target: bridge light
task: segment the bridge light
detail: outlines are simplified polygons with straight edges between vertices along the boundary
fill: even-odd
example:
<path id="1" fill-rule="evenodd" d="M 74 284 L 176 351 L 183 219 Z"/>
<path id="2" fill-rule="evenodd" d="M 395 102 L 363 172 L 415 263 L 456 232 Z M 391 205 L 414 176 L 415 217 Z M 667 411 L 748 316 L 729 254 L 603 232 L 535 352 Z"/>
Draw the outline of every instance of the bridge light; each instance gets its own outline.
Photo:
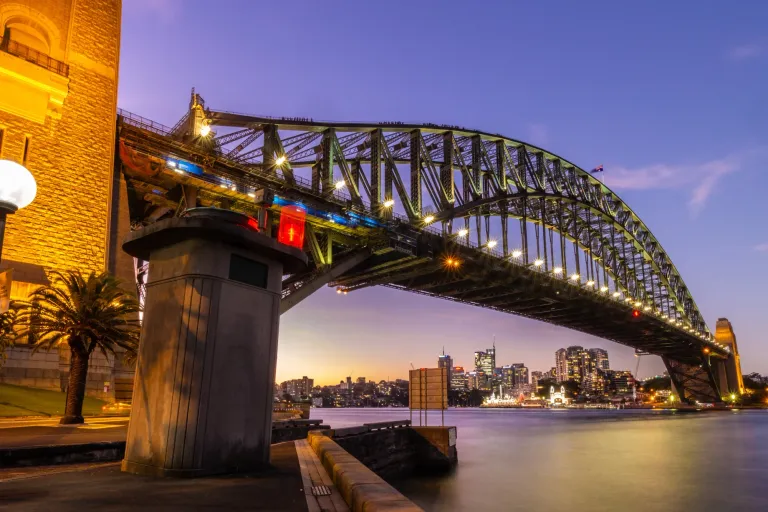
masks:
<path id="1" fill-rule="evenodd" d="M 625 302 L 631 302 L 632 300 L 632 298 L 628 296 L 625 298 Z"/>
<path id="2" fill-rule="evenodd" d="M 394 206 L 395 203 L 394 200 L 390 199 L 383 201 L 383 206 L 386 208 L 390 208 Z"/>
<path id="3" fill-rule="evenodd" d="M 572 281 L 578 281 L 580 279 L 580 275 L 577 273 L 575 273 L 571 275 L 570 278 Z"/>
<path id="4" fill-rule="evenodd" d="M 227 184 L 223 182 L 221 184 L 220 182 L 220 187 L 223 188 L 227 188 Z"/>
<path id="5" fill-rule="evenodd" d="M 514 258 L 520 258 L 522 255 L 522 251 L 517 249 L 512 251 L 511 256 Z"/>
<path id="6" fill-rule="evenodd" d="M 620 296 L 620 292 L 616 291 L 614 292 L 612 293 L 614 294 L 612 294 L 614 298 L 618 298 Z"/>
<path id="7" fill-rule="evenodd" d="M 537 258 L 534 262 L 534 266 L 539 267 L 540 267 L 544 264 L 544 260 L 543 259 Z"/>
<path id="8" fill-rule="evenodd" d="M 640 311 L 636 310 L 633 310 L 632 315 L 635 319 L 636 318 L 640 317 L 641 314 Z"/>
<path id="9" fill-rule="evenodd" d="M 203 124 L 200 129 L 200 135 L 204 137 L 208 136 L 210 134 L 211 130 L 210 125 L 206 124 Z"/>
<path id="10" fill-rule="evenodd" d="M 425 224 L 429 224 L 433 222 L 435 219 L 434 215 L 429 214 L 424 217 L 423 221 Z"/>
<path id="11" fill-rule="evenodd" d="M 492 239 L 493 240 L 489 240 L 486 245 L 490 249 L 494 248 L 497 244 L 498 243 L 497 241 Z"/>
<path id="12" fill-rule="evenodd" d="M 553 269 L 553 273 L 557 275 L 559 275 L 563 273 L 563 268 L 558 266 Z"/>
<path id="13" fill-rule="evenodd" d="M 279 167 L 280 166 L 281 166 L 287 161 L 287 157 L 284 155 L 280 155 L 275 161 L 275 165 Z"/>
<path id="14" fill-rule="evenodd" d="M 457 233 L 458 236 L 461 237 L 465 237 L 469 234 L 469 230 L 465 228 L 461 228 Z"/>
<path id="15" fill-rule="evenodd" d="M 341 288 L 337 288 L 336 290 L 337 294 L 342 294 L 342 292 Z"/>
<path id="16" fill-rule="evenodd" d="M 607 286 L 602 286 L 600 289 L 600 290 L 602 293 L 606 293 L 610 290 L 609 289 Z"/>
<path id="17" fill-rule="evenodd" d="M 593 287 L 595 284 L 596 283 L 592 280 L 589 280 L 584 284 L 588 287 Z"/>
<path id="18" fill-rule="evenodd" d="M 252 198 L 255 198 L 256 196 L 255 192 L 248 192 L 247 195 Z"/>
<path id="19" fill-rule="evenodd" d="M 649 305 L 645 305 L 647 306 L 644 306 L 643 310 L 646 311 L 647 311 L 651 310 L 651 306 Z"/>
<path id="20" fill-rule="evenodd" d="M 335 188 L 336 190 L 340 190 L 346 187 L 346 183 L 344 180 L 340 180 L 335 183 Z"/>

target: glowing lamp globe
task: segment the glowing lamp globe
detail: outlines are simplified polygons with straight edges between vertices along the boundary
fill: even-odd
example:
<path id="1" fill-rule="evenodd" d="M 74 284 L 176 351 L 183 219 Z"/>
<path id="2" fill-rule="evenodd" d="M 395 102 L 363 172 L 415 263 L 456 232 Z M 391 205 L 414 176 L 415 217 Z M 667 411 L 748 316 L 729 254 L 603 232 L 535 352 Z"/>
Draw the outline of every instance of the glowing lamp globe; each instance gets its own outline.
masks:
<path id="1" fill-rule="evenodd" d="M 15 162 L 8 160 L 0 160 L 0 209 L 10 213 L 27 206 L 34 200 L 37 190 L 36 182 L 32 174 L 23 166 Z"/>

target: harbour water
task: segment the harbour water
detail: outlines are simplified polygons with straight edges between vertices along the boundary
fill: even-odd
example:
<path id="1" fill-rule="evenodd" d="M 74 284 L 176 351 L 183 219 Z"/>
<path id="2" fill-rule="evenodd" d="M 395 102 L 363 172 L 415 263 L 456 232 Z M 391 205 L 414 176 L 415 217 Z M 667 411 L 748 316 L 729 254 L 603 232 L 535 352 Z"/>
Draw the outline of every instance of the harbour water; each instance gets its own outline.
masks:
<path id="1" fill-rule="evenodd" d="M 415 478 L 392 483 L 409 498 L 428 511 L 610 511 L 635 512 L 672 511 L 768 511 L 768 410 L 692 413 L 640 410 L 588 410 L 452 409 L 445 412 L 445 425 L 457 425 L 459 465 L 453 473 L 439 477 Z M 312 409 L 312 416 L 334 427 L 409 418 L 409 409 Z M 430 412 L 429 425 L 440 423 L 440 412 Z"/>

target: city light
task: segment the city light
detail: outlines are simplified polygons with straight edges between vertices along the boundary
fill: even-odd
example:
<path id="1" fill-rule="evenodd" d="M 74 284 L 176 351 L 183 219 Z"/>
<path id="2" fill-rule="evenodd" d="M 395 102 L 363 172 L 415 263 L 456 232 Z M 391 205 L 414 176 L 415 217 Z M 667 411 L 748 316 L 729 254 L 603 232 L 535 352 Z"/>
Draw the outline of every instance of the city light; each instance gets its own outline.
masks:
<path id="1" fill-rule="evenodd" d="M 451 257 L 447 257 L 444 261 L 444 265 L 448 268 L 456 269 L 457 268 L 461 265 L 461 261 L 457 258 Z"/>
<path id="2" fill-rule="evenodd" d="M 383 202 L 383 206 L 386 208 L 390 208 L 394 206 L 395 203 L 393 199 L 388 199 Z"/>
<path id="3" fill-rule="evenodd" d="M 634 305 L 636 306 L 634 307 L 640 307 L 642 305 L 641 301 L 635 301 Z"/>
<path id="4" fill-rule="evenodd" d="M 600 289 L 601 292 L 606 293 L 610 290 L 609 289 L 607 286 L 602 286 Z"/>
<path id="5" fill-rule="evenodd" d="M 497 241 L 495 240 L 489 240 L 486 245 L 490 249 L 494 248 L 497 244 Z"/>
<path id="6" fill-rule="evenodd" d="M 210 126 L 207 124 L 203 124 L 200 129 L 200 135 L 204 137 L 208 136 L 210 134 L 211 130 Z"/>
<path id="7" fill-rule="evenodd" d="M 511 256 L 514 258 L 520 258 L 522 255 L 522 251 L 517 249 L 512 251 Z"/>
<path id="8" fill-rule="evenodd" d="M 595 284 L 596 283 L 592 280 L 589 280 L 584 284 L 588 287 L 593 287 Z"/>
<path id="9" fill-rule="evenodd" d="M 648 311 L 651 310 L 651 306 L 649 305 L 645 305 L 643 309 L 644 311 Z"/>
<path id="10" fill-rule="evenodd" d="M 641 314 L 640 311 L 636 310 L 633 310 L 632 315 L 632 316 L 636 318 L 640 317 Z"/>
<path id="11" fill-rule="evenodd" d="M 340 190 L 346 187 L 346 183 L 344 180 L 340 180 L 335 183 L 335 188 L 336 190 Z"/>
<path id="12" fill-rule="evenodd" d="M 612 293 L 613 297 L 618 298 L 620 296 L 620 292 L 616 291 Z"/>
<path id="13" fill-rule="evenodd" d="M 461 237 L 465 237 L 469 234 L 469 230 L 465 228 L 461 228 L 457 233 L 458 236 Z"/>
<path id="14" fill-rule="evenodd" d="M 429 224 L 433 222 L 435 219 L 434 215 L 428 214 L 430 215 L 428 215 L 424 217 L 423 221 L 425 224 Z"/>
<path id="15" fill-rule="evenodd" d="M 284 155 L 280 155 L 275 161 L 275 165 L 277 166 L 281 166 L 287 161 L 287 157 Z"/>
<path id="16" fill-rule="evenodd" d="M 558 266 L 553 269 L 553 273 L 559 275 L 563 273 L 563 268 Z"/>
<path id="17" fill-rule="evenodd" d="M 571 275 L 570 278 L 572 281 L 578 281 L 580 279 L 580 275 L 577 273 L 575 273 Z"/>
<path id="18" fill-rule="evenodd" d="M 544 266 L 544 260 L 542 259 L 537 258 L 533 263 L 535 267 L 541 267 L 543 264 Z"/>
<path id="19" fill-rule="evenodd" d="M 253 192 L 248 192 L 247 195 L 252 198 L 255 198 L 256 196 L 257 195 Z"/>
<path id="20" fill-rule="evenodd" d="M 174 168 L 174 170 L 175 172 L 180 174 L 184 174 L 184 171 L 182 169 L 178 168 Z"/>
<path id="21" fill-rule="evenodd" d="M 631 302 L 632 300 L 632 298 L 628 296 L 625 298 L 625 302 Z"/>
<path id="22" fill-rule="evenodd" d="M 223 182 L 220 185 L 221 188 L 227 188 L 227 184 Z"/>

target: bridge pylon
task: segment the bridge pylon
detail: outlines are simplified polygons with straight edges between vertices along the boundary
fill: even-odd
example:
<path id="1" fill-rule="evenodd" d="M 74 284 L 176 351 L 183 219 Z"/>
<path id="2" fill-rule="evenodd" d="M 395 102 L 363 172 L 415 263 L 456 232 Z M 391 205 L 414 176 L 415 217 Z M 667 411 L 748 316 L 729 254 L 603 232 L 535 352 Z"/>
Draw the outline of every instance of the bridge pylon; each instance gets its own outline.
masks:
<path id="1" fill-rule="evenodd" d="M 735 335 L 730 321 L 726 318 L 719 318 L 716 325 L 715 336 L 716 342 L 726 346 L 730 349 L 730 357 L 724 360 L 719 360 L 717 368 L 718 383 L 720 388 L 721 394 L 741 394 L 745 391 L 739 353 Z"/>

